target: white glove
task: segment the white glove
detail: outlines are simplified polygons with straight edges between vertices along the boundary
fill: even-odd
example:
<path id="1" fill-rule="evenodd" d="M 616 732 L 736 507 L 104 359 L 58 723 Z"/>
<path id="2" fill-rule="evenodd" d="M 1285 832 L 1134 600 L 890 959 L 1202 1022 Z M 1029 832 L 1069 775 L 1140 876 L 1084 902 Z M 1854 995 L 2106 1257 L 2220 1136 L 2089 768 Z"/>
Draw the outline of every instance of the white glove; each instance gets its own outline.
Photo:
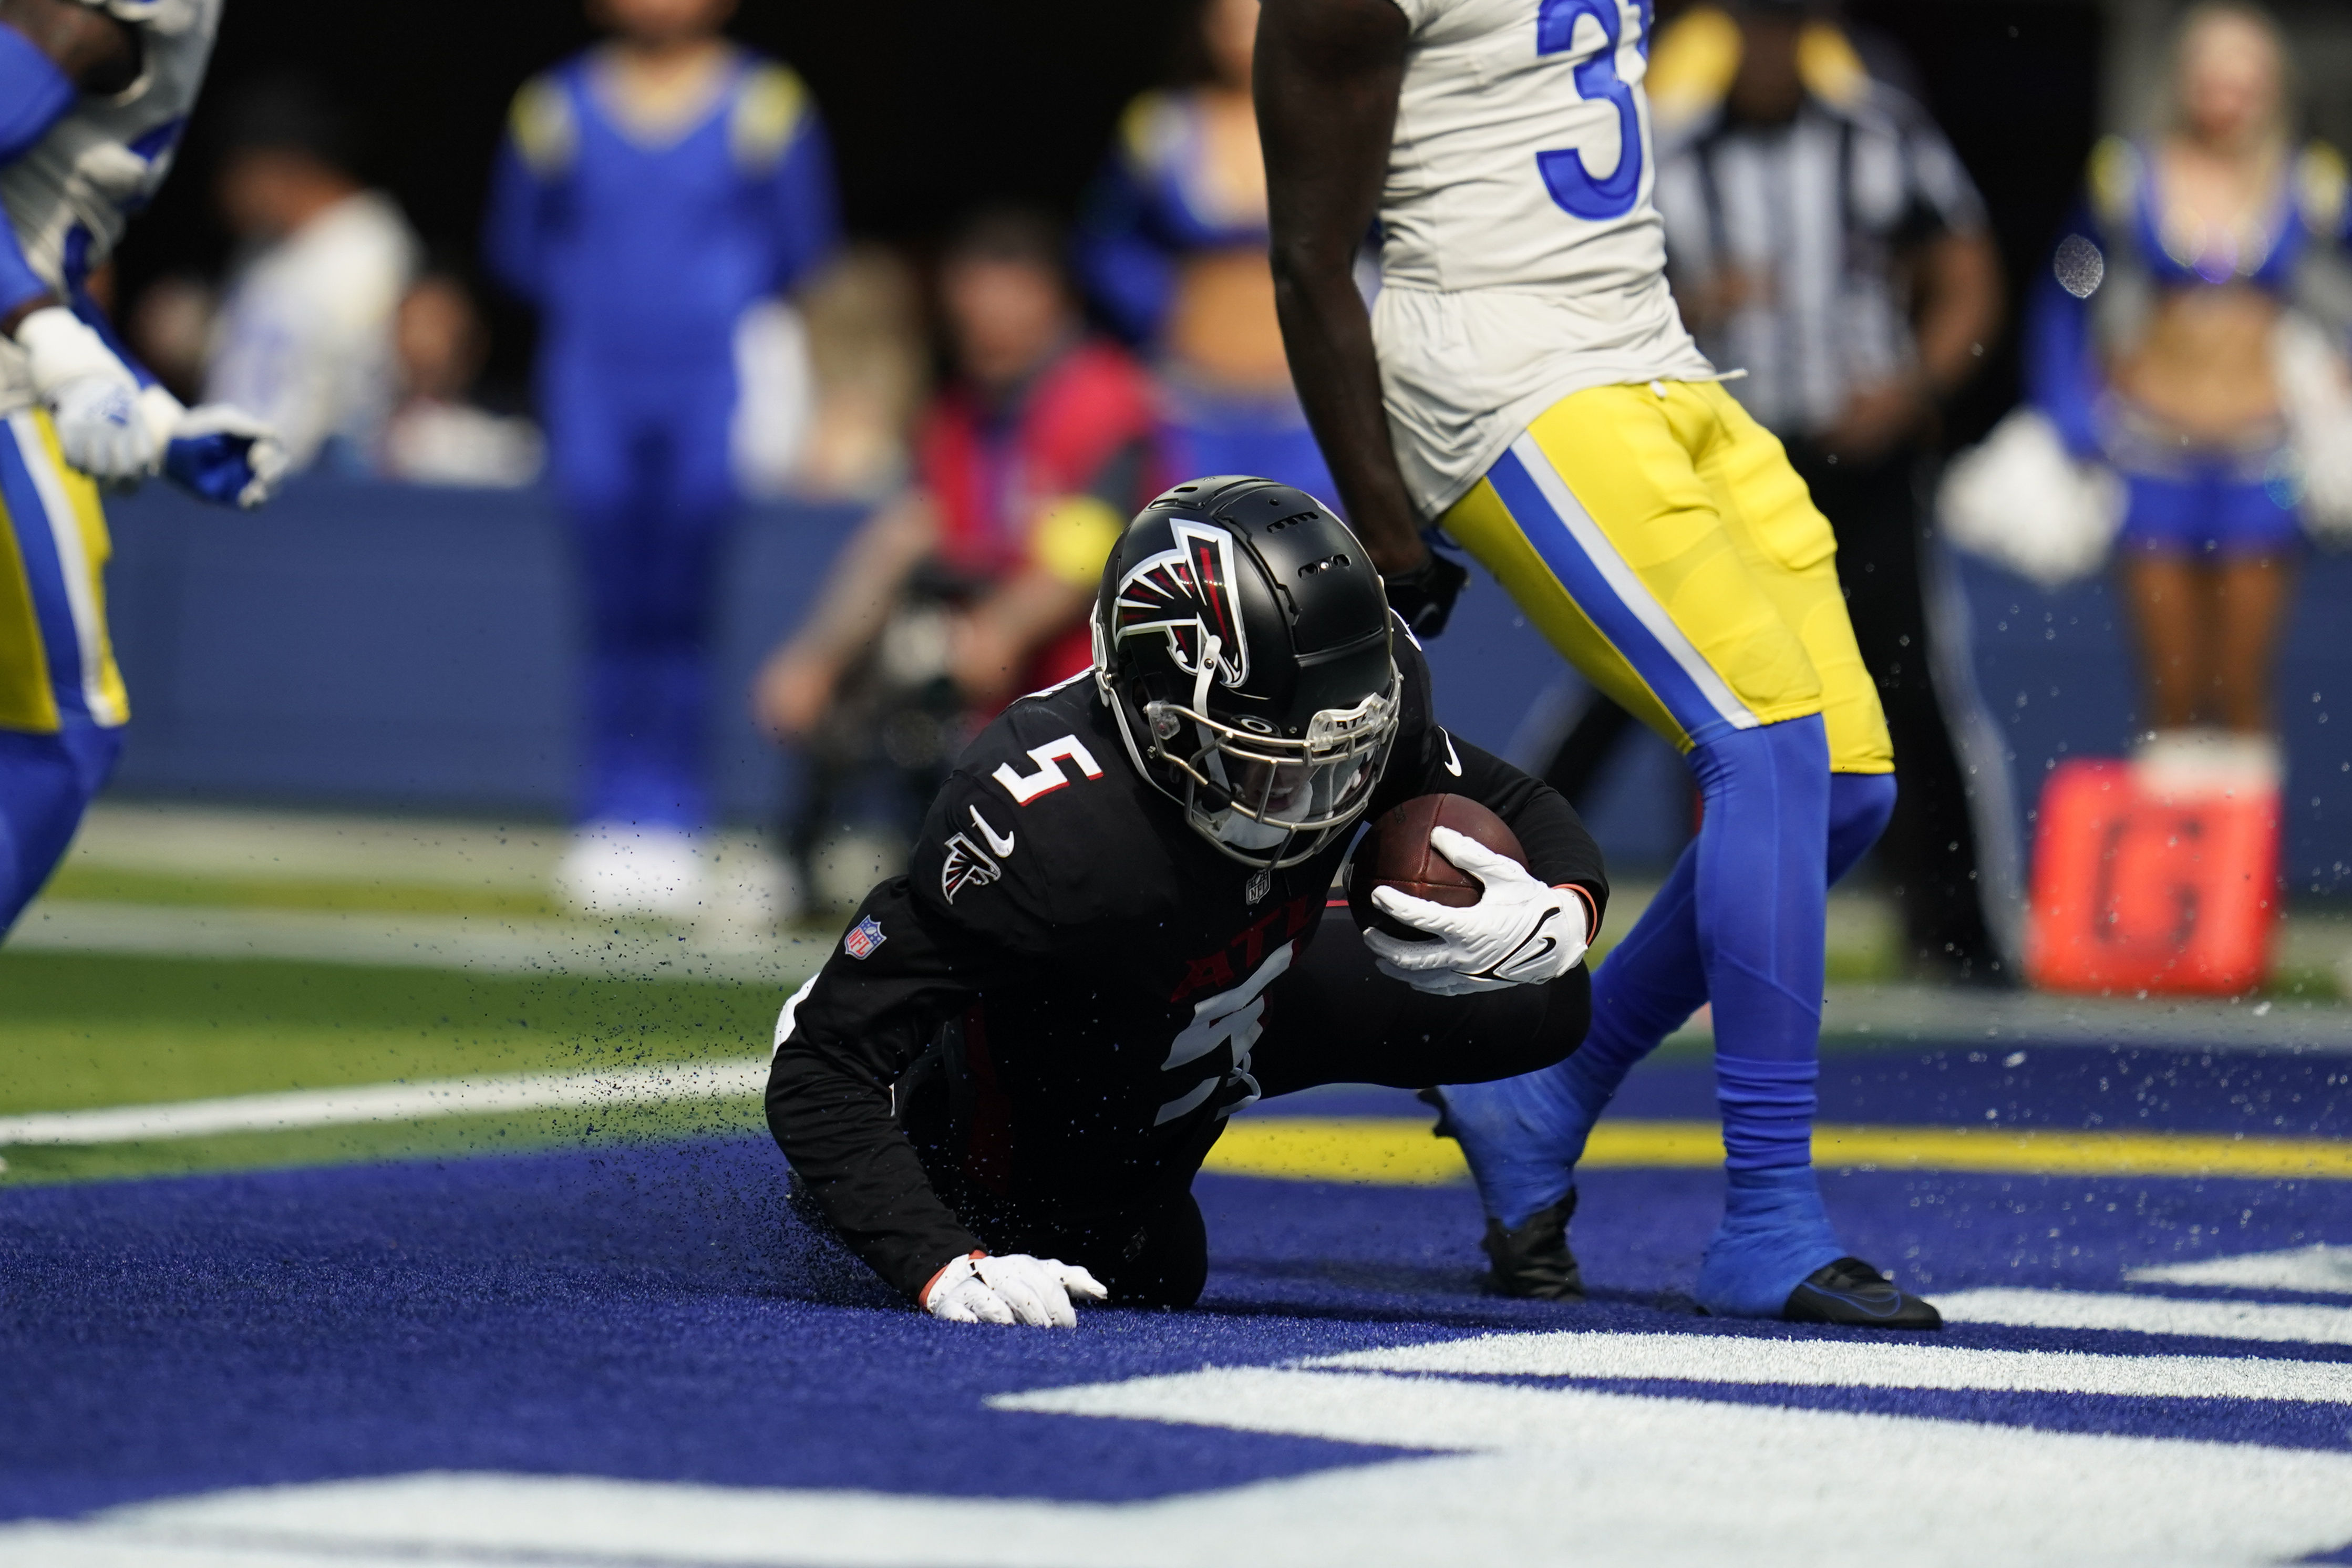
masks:
<path id="1" fill-rule="evenodd" d="M 1074 1300 L 1105 1300 L 1108 1291 L 1083 1268 L 1026 1255 L 1000 1256 L 977 1254 L 957 1258 L 931 1279 L 920 1300 L 929 1314 L 945 1321 L 1075 1327 Z"/>
<path id="2" fill-rule="evenodd" d="M 69 465 L 102 483 L 135 483 L 156 471 L 163 446 L 140 411 L 138 380 L 98 334 L 62 306 L 47 306 L 31 312 L 18 325 L 14 339 L 27 356 L 29 374 L 37 397 L 51 409 L 62 454 Z"/>
<path id="3" fill-rule="evenodd" d="M 1454 909 L 1380 887 L 1371 895 L 1377 906 L 1396 920 L 1435 935 L 1437 942 L 1411 942 L 1371 929 L 1362 934 L 1381 972 L 1427 994 L 1454 995 L 1518 984 L 1543 984 L 1566 973 L 1584 957 L 1591 935 L 1584 898 L 1575 890 L 1546 887 L 1516 862 L 1451 828 L 1434 828 L 1430 842 L 1447 860 L 1482 883 L 1482 896 L 1475 905 Z"/>

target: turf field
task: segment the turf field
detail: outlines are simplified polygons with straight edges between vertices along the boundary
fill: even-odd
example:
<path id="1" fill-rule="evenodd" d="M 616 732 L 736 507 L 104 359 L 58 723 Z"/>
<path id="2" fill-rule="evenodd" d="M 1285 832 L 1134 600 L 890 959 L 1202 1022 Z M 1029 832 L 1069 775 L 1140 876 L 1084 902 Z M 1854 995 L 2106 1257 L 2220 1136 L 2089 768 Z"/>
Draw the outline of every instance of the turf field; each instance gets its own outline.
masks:
<path id="1" fill-rule="evenodd" d="M 788 1212 L 751 1090 L 782 983 L 691 952 L 667 969 L 499 945 L 545 911 L 448 901 L 345 867 L 345 892 L 216 892 L 215 871 L 153 870 L 187 889 L 168 905 L 146 884 L 86 884 L 36 939 L 0 959 L 0 1563 L 44 1565 L 552 1564 L 1811 1563 L 1842 1551 L 1904 1563 L 2352 1562 L 2352 1026 L 2335 1004 L 2103 1009 L 1842 991 L 1832 999 L 1820 1152 L 1832 1209 L 1855 1247 L 1944 1305 L 1953 1327 L 1925 1342 L 1698 1319 L 1686 1296 L 1719 1194 L 1704 1039 L 1680 1041 L 1639 1071 L 1597 1139 L 1576 1233 L 1593 1299 L 1580 1306 L 1506 1302 L 1479 1293 L 1475 1202 L 1408 1096 L 1339 1089 L 1269 1104 L 1235 1122 L 1201 1188 L 1213 1249 L 1208 1297 L 1190 1313 L 1089 1311 L 1066 1334 L 937 1324 L 907 1310 Z M 488 921 L 469 965 L 253 956 L 265 926 L 216 917 L 247 957 L 174 955 L 159 909 L 351 917 L 405 942 L 420 919 Z"/>

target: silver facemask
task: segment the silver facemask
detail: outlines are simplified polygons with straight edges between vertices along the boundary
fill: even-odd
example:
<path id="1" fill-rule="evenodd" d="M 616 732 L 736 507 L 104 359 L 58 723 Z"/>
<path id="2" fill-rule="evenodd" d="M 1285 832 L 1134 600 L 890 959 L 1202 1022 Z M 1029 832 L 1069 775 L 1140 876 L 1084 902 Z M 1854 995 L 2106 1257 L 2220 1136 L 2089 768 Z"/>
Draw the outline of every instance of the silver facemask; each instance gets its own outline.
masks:
<path id="1" fill-rule="evenodd" d="M 1284 868 L 1308 860 L 1362 815 L 1381 775 L 1400 721 L 1401 680 L 1392 664 L 1386 689 L 1370 694 L 1352 708 L 1319 710 L 1311 716 L 1303 737 L 1284 738 L 1260 720 L 1221 721 L 1208 713 L 1208 692 L 1216 667 L 1217 640 L 1212 637 L 1189 703 L 1158 700 L 1142 707 L 1150 755 L 1171 768 L 1189 825 L 1230 858 L 1262 868 Z"/>

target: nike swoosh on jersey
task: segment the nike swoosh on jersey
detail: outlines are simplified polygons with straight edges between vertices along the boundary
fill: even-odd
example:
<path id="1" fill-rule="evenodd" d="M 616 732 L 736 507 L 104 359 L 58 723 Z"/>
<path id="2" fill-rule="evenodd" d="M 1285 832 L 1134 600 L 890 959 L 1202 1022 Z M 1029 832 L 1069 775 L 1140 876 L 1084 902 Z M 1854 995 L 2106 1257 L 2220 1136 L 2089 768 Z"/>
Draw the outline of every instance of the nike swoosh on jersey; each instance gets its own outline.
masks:
<path id="1" fill-rule="evenodd" d="M 1009 855 L 1015 847 L 1015 836 L 1012 834 L 999 835 L 974 806 L 969 807 L 971 820 L 986 840 L 992 852 L 1000 858 Z"/>
<path id="2" fill-rule="evenodd" d="M 1450 773 L 1456 778 L 1463 776 L 1463 770 L 1449 732 L 1440 731 L 1445 737 L 1446 755 L 1445 766 Z"/>

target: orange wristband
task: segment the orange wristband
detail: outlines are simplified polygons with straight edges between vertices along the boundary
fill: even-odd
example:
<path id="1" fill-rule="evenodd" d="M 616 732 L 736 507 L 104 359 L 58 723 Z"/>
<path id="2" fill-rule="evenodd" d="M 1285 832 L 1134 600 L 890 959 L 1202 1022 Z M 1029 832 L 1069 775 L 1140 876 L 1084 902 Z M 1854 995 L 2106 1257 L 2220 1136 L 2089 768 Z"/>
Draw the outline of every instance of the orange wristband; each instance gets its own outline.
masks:
<path id="1" fill-rule="evenodd" d="M 953 1268 L 956 1262 L 974 1260 L 989 1256 L 984 1249 L 976 1249 L 944 1265 L 929 1278 L 917 1294 L 916 1300 L 918 1306 L 927 1308 L 929 1294 L 944 1274 Z"/>

